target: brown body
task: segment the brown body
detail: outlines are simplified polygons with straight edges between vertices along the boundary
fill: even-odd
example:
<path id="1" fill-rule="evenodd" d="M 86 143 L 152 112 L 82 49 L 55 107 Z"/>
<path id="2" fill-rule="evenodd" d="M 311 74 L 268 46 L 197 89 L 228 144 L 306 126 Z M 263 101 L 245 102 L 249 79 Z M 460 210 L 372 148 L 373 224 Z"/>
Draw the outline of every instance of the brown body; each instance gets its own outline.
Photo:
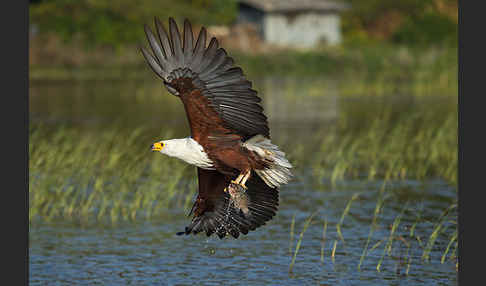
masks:
<path id="1" fill-rule="evenodd" d="M 171 86 L 175 87 L 179 92 L 180 96 L 185 108 L 191 130 L 191 137 L 201 145 L 208 156 L 213 162 L 217 171 L 229 176 L 233 176 L 245 171 L 265 168 L 266 164 L 258 155 L 241 146 L 243 136 L 224 126 L 224 123 L 218 114 L 209 104 L 208 100 L 201 94 L 201 90 L 190 84 L 185 78 L 171 81 Z"/>

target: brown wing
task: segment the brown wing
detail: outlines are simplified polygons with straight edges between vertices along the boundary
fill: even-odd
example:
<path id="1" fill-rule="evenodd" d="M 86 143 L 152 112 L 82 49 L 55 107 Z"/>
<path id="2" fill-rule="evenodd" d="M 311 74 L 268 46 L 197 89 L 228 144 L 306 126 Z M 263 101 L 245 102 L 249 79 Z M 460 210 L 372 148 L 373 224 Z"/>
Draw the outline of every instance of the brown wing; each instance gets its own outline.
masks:
<path id="1" fill-rule="evenodd" d="M 196 234 L 204 231 L 208 237 L 215 233 L 221 238 L 225 237 L 229 232 L 234 238 L 238 238 L 240 233 L 247 234 L 250 230 L 254 230 L 273 218 L 278 208 L 279 200 L 278 190 L 268 187 L 258 176 L 254 175 L 247 183 L 248 190 L 246 192 L 249 198 L 249 203 L 248 205 L 249 213 L 244 215 L 230 203 L 230 199 L 228 193 L 224 192 L 224 188 L 229 184 L 229 179 L 219 172 L 211 170 L 206 170 L 198 168 L 199 188 L 199 193 L 194 206 L 194 215 L 191 224 L 186 227 L 185 231 L 178 234 Z"/>
<path id="2" fill-rule="evenodd" d="M 145 24 L 145 32 L 151 48 L 153 55 L 142 46 L 141 50 L 150 67 L 163 81 L 169 92 L 180 97 L 184 104 L 193 137 L 201 133 L 201 128 L 217 129 L 225 128 L 230 130 L 246 139 L 258 134 L 269 138 L 269 131 L 267 119 L 260 104 L 261 99 L 257 96 L 257 92 L 251 88 L 253 84 L 244 77 L 242 68 L 234 66 L 234 61 L 218 43 L 217 39 L 213 37 L 206 48 L 206 40 L 207 36 L 206 29 L 202 27 L 195 45 L 191 25 L 187 19 L 184 23 L 183 42 L 174 19 L 169 18 L 169 35 L 158 19 L 156 17 L 155 22 L 158 37 L 156 38 L 149 27 Z"/>

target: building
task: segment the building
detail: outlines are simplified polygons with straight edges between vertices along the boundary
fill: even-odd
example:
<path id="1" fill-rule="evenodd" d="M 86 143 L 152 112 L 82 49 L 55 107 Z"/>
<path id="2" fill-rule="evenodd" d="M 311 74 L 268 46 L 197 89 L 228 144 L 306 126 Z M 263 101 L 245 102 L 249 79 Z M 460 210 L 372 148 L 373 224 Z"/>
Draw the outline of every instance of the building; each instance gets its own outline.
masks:
<path id="1" fill-rule="evenodd" d="M 305 48 L 310 48 L 315 46 L 320 43 L 337 44 L 341 43 L 340 12 L 349 6 L 342 2 L 333 2 L 325 0 L 238 0 L 239 9 L 237 21 L 239 24 L 250 23 L 255 25 L 264 42 L 285 46 L 289 46 Z"/>

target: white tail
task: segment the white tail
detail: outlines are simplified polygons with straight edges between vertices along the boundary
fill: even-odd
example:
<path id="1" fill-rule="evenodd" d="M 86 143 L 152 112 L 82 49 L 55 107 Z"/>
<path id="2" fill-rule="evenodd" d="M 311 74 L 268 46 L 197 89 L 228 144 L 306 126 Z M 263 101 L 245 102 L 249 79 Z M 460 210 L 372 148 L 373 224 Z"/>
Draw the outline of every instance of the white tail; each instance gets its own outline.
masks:
<path id="1" fill-rule="evenodd" d="M 261 135 L 257 135 L 242 143 L 242 146 L 256 153 L 270 163 L 270 167 L 262 170 L 255 170 L 255 171 L 267 185 L 273 188 L 288 183 L 292 175 L 290 171 L 292 166 L 286 158 L 284 152 L 280 151 L 276 145 L 272 144 L 270 140 Z"/>

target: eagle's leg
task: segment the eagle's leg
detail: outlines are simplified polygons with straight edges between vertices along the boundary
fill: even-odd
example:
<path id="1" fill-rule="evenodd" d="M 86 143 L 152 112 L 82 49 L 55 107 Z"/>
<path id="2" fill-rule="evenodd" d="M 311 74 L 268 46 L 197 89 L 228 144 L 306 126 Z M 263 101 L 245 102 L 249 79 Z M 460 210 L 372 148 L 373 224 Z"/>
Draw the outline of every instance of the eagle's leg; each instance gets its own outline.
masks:
<path id="1" fill-rule="evenodd" d="M 245 174 L 243 171 L 242 174 L 241 172 L 235 180 L 231 180 L 231 183 L 238 184 L 239 184 Z"/>
<path id="2" fill-rule="evenodd" d="M 242 190 L 243 191 L 245 191 L 247 188 L 245 184 L 246 182 L 249 178 L 251 174 L 251 170 L 249 169 L 241 172 L 235 180 L 231 180 L 230 185 L 223 190 L 226 192 L 228 192 L 228 187 L 232 187 L 233 189 L 238 188 Z"/>
<path id="3" fill-rule="evenodd" d="M 245 184 L 246 182 L 249 178 L 251 174 L 251 170 L 249 169 L 248 170 L 244 170 L 242 173 L 241 171 L 240 175 L 233 181 L 230 182 L 236 184 L 246 189 L 247 189 L 246 185 Z"/>
<path id="4" fill-rule="evenodd" d="M 239 185 L 240 185 L 246 189 L 247 189 L 247 188 L 245 184 L 250 177 L 251 173 L 251 170 L 247 170 L 244 174 L 244 175 L 239 183 Z"/>

